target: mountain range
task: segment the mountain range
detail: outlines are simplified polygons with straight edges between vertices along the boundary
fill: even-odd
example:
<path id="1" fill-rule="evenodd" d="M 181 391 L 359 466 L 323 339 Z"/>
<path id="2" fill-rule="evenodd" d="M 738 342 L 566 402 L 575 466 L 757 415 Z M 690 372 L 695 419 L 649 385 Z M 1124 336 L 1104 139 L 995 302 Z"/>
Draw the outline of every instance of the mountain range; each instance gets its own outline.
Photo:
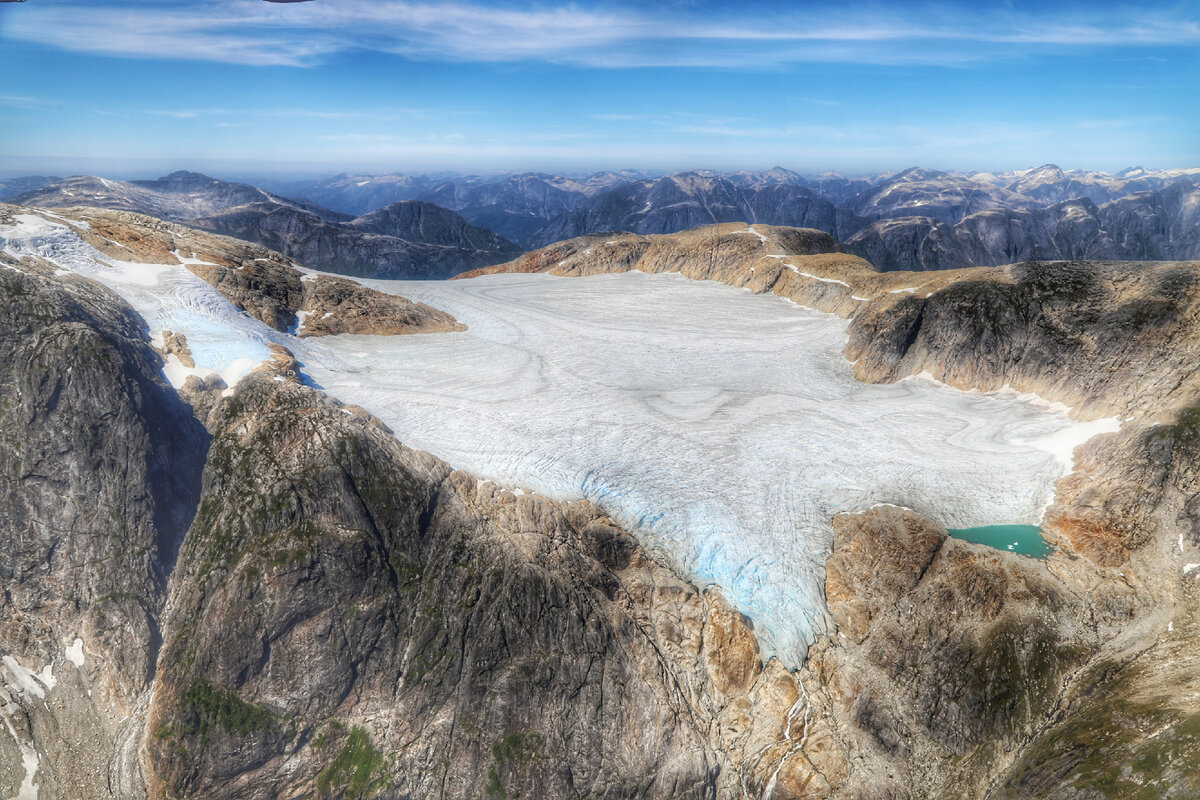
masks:
<path id="1" fill-rule="evenodd" d="M 350 274 L 386 277 L 440 277 L 505 261 L 521 251 L 597 232 L 619 230 L 645 235 L 671 233 L 706 224 L 738 221 L 813 228 L 827 232 L 880 269 L 939 269 L 1073 258 L 1159 260 L 1200 258 L 1200 170 L 1149 170 L 1134 167 L 1114 174 L 1046 166 L 1027 170 L 969 173 L 914 169 L 852 179 L 832 172 L 806 177 L 785 168 L 729 173 L 694 171 L 654 177 L 628 170 L 575 177 L 533 173 L 497 176 L 338 175 L 317 182 L 280 184 L 296 200 L 244 183 L 221 181 L 194 173 L 178 172 L 156 181 L 121 182 L 96 177 L 15 179 L 6 183 L 13 202 L 45 207 L 87 205 L 140 212 L 260 243 L 319 268 Z"/>
<path id="2" fill-rule="evenodd" d="M 467 269 L 505 261 L 521 249 L 495 233 L 472 226 L 452 211 L 426 202 L 401 200 L 359 217 L 330 210 L 309 201 L 287 199 L 248 184 L 218 180 L 198 173 L 179 171 L 153 181 L 118 181 L 88 176 L 63 179 L 20 194 L 14 201 L 24 204 L 53 208 L 84 206 L 135 212 L 213 232 L 224 234 L 267 246 L 311 267 L 345 274 L 381 277 L 444 278 Z"/>

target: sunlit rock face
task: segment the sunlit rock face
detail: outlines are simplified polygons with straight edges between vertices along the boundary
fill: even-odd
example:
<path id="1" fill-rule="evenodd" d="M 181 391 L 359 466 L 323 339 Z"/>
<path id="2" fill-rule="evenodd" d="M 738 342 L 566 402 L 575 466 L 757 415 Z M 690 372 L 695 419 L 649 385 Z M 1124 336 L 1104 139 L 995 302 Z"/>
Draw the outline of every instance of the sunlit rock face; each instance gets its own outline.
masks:
<path id="1" fill-rule="evenodd" d="M 312 379 L 342 401 L 358 403 L 384 420 L 401 440 L 485 479 L 561 498 L 587 496 L 701 583 L 714 582 L 753 622 L 766 649 L 797 665 L 812 635 L 827 625 L 822 585 L 833 514 L 885 502 L 912 507 L 952 527 L 1037 521 L 1063 468 L 1061 436 L 1076 424 L 1013 396 L 969 394 L 916 379 L 884 386 L 857 383 L 843 354 L 846 321 L 775 298 L 673 275 L 616 274 L 573 280 L 540 275 L 499 275 L 457 282 L 366 282 L 450 313 L 468 328 L 465 332 L 405 337 L 349 336 L 297 339 L 238 312 L 227 300 L 180 264 L 167 266 L 115 261 L 93 250 L 61 224 L 29 219 L 5 233 L 9 254 L 30 252 L 110 285 L 145 316 L 152 332 L 169 329 L 186 335 L 199 373 L 223 372 L 228 383 L 266 356 L 266 342 L 290 346 Z"/>

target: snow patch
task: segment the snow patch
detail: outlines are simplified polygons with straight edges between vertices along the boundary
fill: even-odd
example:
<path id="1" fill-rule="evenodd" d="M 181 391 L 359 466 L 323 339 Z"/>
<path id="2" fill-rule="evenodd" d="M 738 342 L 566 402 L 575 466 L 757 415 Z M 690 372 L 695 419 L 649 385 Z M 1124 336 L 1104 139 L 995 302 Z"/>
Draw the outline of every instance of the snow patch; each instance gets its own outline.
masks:
<path id="1" fill-rule="evenodd" d="M 195 258 L 195 251 L 192 251 L 192 257 L 187 257 L 183 256 L 180 250 L 177 249 L 172 251 L 172 255 L 182 264 L 187 265 L 202 265 L 221 266 L 212 262 L 202 260 Z"/>
<path id="2" fill-rule="evenodd" d="M 9 713 L 6 708 L 0 715 L 3 719 L 6 727 L 20 751 L 23 771 L 23 777 L 21 785 L 16 794 L 8 800 L 38 800 L 38 789 L 35 779 L 40 766 L 40 756 L 32 743 L 26 742 L 21 738 L 9 717 Z"/>
<path id="3" fill-rule="evenodd" d="M 0 660 L 8 674 L 8 679 L 6 683 L 8 687 L 30 701 L 35 699 L 45 701 L 46 691 L 54 688 L 56 681 L 53 676 L 52 665 L 47 665 L 39 673 L 35 673 L 19 664 L 11 655 L 5 655 Z"/>
<path id="4" fill-rule="evenodd" d="M 77 637 L 71 645 L 65 648 L 64 653 L 65 657 L 77 668 L 81 668 L 85 663 L 85 658 L 82 638 Z"/>
<path id="5" fill-rule="evenodd" d="M 850 289 L 849 284 L 841 280 L 817 276 L 806 272 L 801 271 L 789 265 L 789 267 L 799 275 L 821 282 L 840 285 Z"/>
<path id="6" fill-rule="evenodd" d="M 1102 434 L 1119 432 L 1121 425 L 1120 421 L 1116 416 L 1085 422 L 1079 422 L 1073 427 L 1056 432 L 1048 436 L 1030 440 L 1030 443 L 1052 454 L 1063 466 L 1063 476 L 1069 475 L 1076 470 L 1074 452 L 1077 447 L 1087 442 L 1094 437 Z"/>
<path id="7" fill-rule="evenodd" d="M 756 236 L 764 245 L 767 241 L 767 237 L 753 229 L 753 226 L 749 226 L 747 229 L 734 231 L 731 234 L 750 234 Z"/>

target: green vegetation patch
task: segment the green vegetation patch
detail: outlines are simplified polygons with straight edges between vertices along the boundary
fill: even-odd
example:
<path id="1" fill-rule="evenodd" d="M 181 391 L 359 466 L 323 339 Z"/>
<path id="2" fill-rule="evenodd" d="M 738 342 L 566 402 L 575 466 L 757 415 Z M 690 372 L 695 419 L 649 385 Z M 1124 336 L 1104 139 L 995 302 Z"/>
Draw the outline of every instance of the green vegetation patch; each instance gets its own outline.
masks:
<path id="1" fill-rule="evenodd" d="M 508 735 L 494 742 L 492 746 L 493 762 L 488 771 L 488 780 L 485 790 L 488 797 L 508 800 L 510 795 L 503 782 L 502 777 L 515 764 L 527 764 L 541 757 L 541 752 L 544 746 L 544 739 L 541 734 L 533 732 L 522 732 Z M 520 796 L 514 793 L 510 796 L 515 800 Z"/>
<path id="2" fill-rule="evenodd" d="M 346 798 L 369 798 L 386 784 L 386 776 L 381 773 L 385 762 L 383 754 L 372 746 L 367 730 L 355 725 L 351 730 L 342 748 L 326 768 L 318 774 L 316 780 L 317 792 L 320 797 L 328 797 L 335 793 Z"/>
<path id="3" fill-rule="evenodd" d="M 1200 796 L 1200 713 L 1184 714 L 1180 710 L 1153 703 L 1136 702 L 1122 697 L 1133 681 L 1127 674 L 1108 687 L 1105 696 L 1093 698 L 1064 724 L 1048 731 L 1024 754 L 1000 797 L 1017 798 L 1050 776 L 1060 774 L 1077 791 L 1095 793 L 1102 797 L 1124 800 L 1153 800 L 1185 788 Z M 1194 796 L 1185 791 L 1181 796 Z"/>
<path id="4" fill-rule="evenodd" d="M 166 726 L 157 733 L 158 738 L 163 739 L 179 736 L 198 736 L 202 744 L 206 744 L 213 732 L 219 728 L 227 734 L 237 736 L 278 733 L 281 728 L 282 717 L 266 708 L 245 702 L 232 690 L 202 678 L 193 682 L 180 697 L 180 711 L 178 720 L 174 725 Z"/>

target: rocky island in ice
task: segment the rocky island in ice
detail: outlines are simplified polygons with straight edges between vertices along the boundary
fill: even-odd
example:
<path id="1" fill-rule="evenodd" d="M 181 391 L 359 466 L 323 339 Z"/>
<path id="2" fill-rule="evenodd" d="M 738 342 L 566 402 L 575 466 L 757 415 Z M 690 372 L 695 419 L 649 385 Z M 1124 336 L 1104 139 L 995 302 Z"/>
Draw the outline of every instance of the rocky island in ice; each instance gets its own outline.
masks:
<path id="1" fill-rule="evenodd" d="M 314 381 L 340 400 L 359 404 L 385 421 L 401 439 L 483 479 L 560 498 L 587 497 L 697 581 L 715 584 L 752 620 L 766 649 L 797 665 L 813 635 L 824 628 L 823 565 L 830 547 L 832 515 L 886 503 L 909 506 L 957 529 L 995 523 L 1037 523 L 1069 461 L 1070 445 L 1098 430 L 1014 395 L 966 393 L 915 378 L 891 386 L 856 383 L 843 353 L 846 321 L 772 297 L 673 275 L 618 274 L 579 279 L 512 273 L 454 282 L 363 282 L 447 311 L 468 327 L 467 332 L 391 337 L 345 335 L 307 341 L 276 332 L 243 314 L 185 267 L 118 263 L 89 247 L 65 227 L 28 214 L 0 232 L 0 244 L 11 254 L 33 253 L 111 286 L 145 316 L 152 332 L 167 328 L 187 334 L 199 372 L 237 373 L 237 366 L 263 359 L 270 340 L 289 346 Z"/>

